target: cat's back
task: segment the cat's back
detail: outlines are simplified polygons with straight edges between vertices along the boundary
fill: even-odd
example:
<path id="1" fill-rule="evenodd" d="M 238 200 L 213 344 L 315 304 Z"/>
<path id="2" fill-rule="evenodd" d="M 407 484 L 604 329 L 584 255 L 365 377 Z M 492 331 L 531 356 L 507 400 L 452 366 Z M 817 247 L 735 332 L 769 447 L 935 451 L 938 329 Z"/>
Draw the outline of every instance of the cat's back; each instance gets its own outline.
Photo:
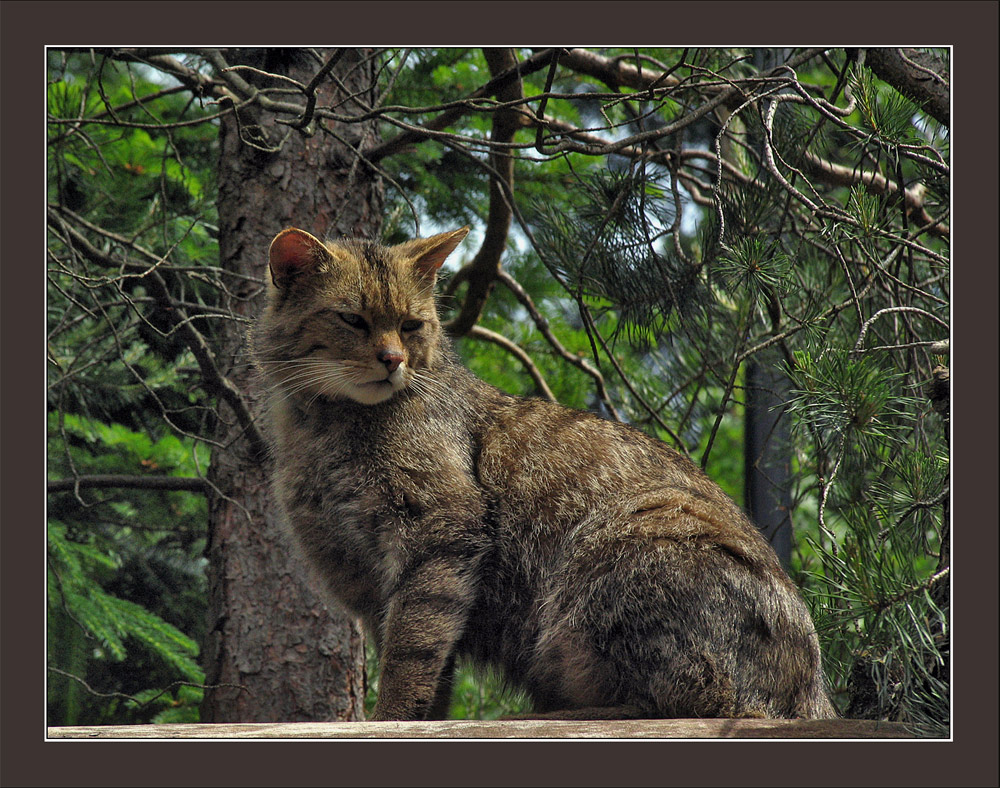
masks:
<path id="1" fill-rule="evenodd" d="M 572 518 L 605 506 L 611 499 L 650 495 L 686 501 L 701 508 L 709 518 L 742 520 L 742 514 L 730 498 L 685 456 L 634 427 L 538 399 L 507 398 L 493 404 L 489 420 L 482 431 L 478 470 L 481 481 L 486 488 L 524 506 L 543 506 L 547 519 Z"/>
<path id="2" fill-rule="evenodd" d="M 508 398 L 495 404 L 482 433 L 477 462 L 477 475 L 498 525 L 497 548 L 510 565 L 527 564 L 525 576 L 550 574 L 581 555 L 625 555 L 638 545 L 654 560 L 668 560 L 675 550 L 697 557 L 700 551 L 711 551 L 754 572 L 773 577 L 782 586 L 792 587 L 768 544 L 735 503 L 690 460 L 658 440 L 630 426 L 541 400 Z"/>

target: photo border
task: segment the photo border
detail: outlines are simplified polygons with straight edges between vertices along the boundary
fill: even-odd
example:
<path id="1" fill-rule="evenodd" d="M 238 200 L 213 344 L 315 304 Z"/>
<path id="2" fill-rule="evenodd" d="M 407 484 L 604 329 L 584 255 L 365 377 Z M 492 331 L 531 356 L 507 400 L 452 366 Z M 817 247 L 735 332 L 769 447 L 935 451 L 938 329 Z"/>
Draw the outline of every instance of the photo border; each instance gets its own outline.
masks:
<path id="1" fill-rule="evenodd" d="M 128 786 L 188 785 L 666 785 L 997 785 L 997 691 L 997 105 L 996 100 L 997 4 L 977 2 L 735 2 L 419 2 L 281 2 L 7 2 L 0 4 L 3 153 L 0 318 L 2 453 L 0 619 L 3 629 L 0 781 L 5 785 Z M 954 45 L 954 209 L 951 221 L 955 265 L 951 371 L 961 385 L 953 392 L 953 544 L 954 634 L 953 737 L 951 741 L 634 741 L 628 740 L 478 741 L 58 741 L 45 739 L 44 459 L 44 266 L 38 266 L 44 241 L 44 46 L 210 44 L 279 45 L 309 44 L 320 37 L 336 45 L 582 45 L 718 42 L 752 45 Z"/>

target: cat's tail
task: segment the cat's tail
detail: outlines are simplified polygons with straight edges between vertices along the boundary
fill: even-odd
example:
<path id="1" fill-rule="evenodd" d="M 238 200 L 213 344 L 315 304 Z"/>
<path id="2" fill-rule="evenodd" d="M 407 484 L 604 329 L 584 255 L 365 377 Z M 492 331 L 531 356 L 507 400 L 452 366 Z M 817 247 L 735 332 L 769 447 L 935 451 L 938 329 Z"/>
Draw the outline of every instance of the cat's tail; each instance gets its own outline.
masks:
<path id="1" fill-rule="evenodd" d="M 812 683 L 804 693 L 795 711 L 795 717 L 803 719 L 836 719 L 840 716 L 830 699 L 825 687 L 824 677 L 822 671 L 817 671 Z"/>

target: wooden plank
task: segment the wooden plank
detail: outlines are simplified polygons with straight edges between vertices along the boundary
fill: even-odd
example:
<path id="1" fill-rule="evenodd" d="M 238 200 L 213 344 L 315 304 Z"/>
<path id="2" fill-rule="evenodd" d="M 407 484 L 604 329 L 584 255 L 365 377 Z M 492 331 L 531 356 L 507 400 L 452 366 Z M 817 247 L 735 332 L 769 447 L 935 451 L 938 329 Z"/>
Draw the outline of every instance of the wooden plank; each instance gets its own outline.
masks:
<path id="1" fill-rule="evenodd" d="M 47 730 L 49 739 L 199 739 L 214 738 L 237 739 L 419 739 L 430 738 L 453 739 L 538 739 L 561 738 L 658 739 L 744 738 L 811 739 L 908 739 L 916 737 L 900 723 L 859 720 L 757 720 L 735 719 L 675 719 L 671 720 L 572 721 L 513 720 L 490 721 L 271 723 L 51 727 Z"/>

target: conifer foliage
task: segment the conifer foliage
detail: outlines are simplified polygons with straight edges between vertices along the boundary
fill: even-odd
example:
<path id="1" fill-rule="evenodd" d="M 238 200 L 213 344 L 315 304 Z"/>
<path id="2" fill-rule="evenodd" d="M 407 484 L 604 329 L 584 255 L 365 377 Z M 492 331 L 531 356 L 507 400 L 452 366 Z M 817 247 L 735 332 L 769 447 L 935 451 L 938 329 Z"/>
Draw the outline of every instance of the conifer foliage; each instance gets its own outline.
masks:
<path id="1" fill-rule="evenodd" d="M 391 242 L 469 224 L 474 230 L 441 287 L 451 332 L 471 369 L 511 393 L 544 396 L 639 425 L 692 457 L 740 501 L 762 500 L 752 486 L 765 485 L 794 547 L 784 557 L 818 621 L 833 697 L 843 715 L 906 721 L 924 735 L 947 735 L 950 721 L 949 396 L 950 250 L 949 52 L 912 49 L 465 49 L 297 50 L 293 57 L 308 82 L 268 72 L 269 56 L 237 50 L 103 50 L 48 53 L 49 703 L 51 724 L 195 719 L 208 682 L 204 663 L 206 574 L 216 501 L 240 498 L 207 482 L 213 462 L 260 447 L 258 400 L 229 358 L 232 329 L 244 330 L 264 284 L 265 249 L 257 272 L 236 271 L 219 260 L 219 203 L 239 196 L 217 188 L 220 119 L 234 120 L 240 141 L 291 195 L 297 186 L 281 179 L 292 136 L 327 148 L 331 183 L 377 182 L 369 205 L 352 207 L 352 221 Z M 489 717 L 519 709 L 493 686 L 463 674 L 457 683 L 455 713 Z M 744 441 L 743 419 L 753 407 L 771 414 L 772 432 Z M 361 69 L 376 75 L 368 90 L 347 89 Z M 310 229 L 318 216 L 267 217 Z M 764 390 L 750 365 L 767 366 Z M 935 89 L 908 83 L 914 73 Z"/>

